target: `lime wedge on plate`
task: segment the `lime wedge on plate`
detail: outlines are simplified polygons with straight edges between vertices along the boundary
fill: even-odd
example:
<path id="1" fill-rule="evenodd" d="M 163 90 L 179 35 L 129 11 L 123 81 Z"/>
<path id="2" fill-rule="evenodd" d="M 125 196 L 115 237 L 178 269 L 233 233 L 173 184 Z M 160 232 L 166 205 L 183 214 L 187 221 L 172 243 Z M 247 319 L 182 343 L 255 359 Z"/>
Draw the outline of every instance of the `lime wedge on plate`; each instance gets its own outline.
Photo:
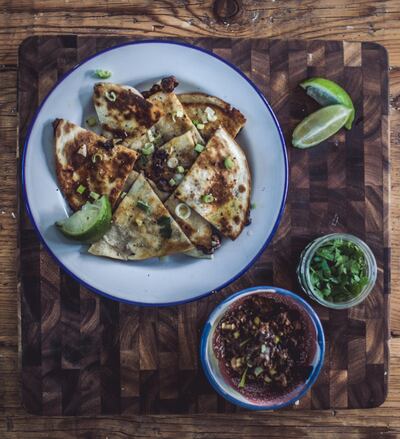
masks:
<path id="1" fill-rule="evenodd" d="M 355 115 L 355 111 L 353 103 L 348 93 L 343 88 L 333 81 L 323 78 L 318 77 L 308 79 L 299 84 L 304 90 L 305 88 L 307 94 L 323 106 L 338 104 L 342 104 L 352 110 L 345 125 L 346 129 L 351 129 Z"/>
<path id="2" fill-rule="evenodd" d="M 309 115 L 301 122 L 297 126 L 293 132 L 292 143 L 295 147 L 304 149 L 314 146 L 320 143 L 336 133 L 347 121 L 352 110 L 345 106 L 337 104 L 325 107 Z"/>
<path id="3" fill-rule="evenodd" d="M 93 203 L 86 203 L 83 207 L 68 218 L 57 222 L 56 223 L 62 233 L 69 238 L 83 242 L 90 243 L 98 241 L 107 231 L 110 227 L 111 223 L 112 214 L 110 202 L 106 196 L 103 196 Z"/>

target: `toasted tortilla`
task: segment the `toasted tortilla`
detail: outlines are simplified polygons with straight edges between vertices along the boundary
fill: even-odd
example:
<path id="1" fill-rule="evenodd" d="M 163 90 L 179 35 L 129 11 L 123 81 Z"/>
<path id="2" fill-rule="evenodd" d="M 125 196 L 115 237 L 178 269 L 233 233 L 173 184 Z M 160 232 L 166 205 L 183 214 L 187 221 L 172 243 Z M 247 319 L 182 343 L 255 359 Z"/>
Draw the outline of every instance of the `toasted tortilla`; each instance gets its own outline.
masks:
<path id="1" fill-rule="evenodd" d="M 193 124 L 191 120 L 186 114 L 182 105 L 173 91 L 168 93 L 161 91 L 149 96 L 148 101 L 155 106 L 162 109 L 163 115 L 152 127 L 143 134 L 130 136 L 123 141 L 125 145 L 135 150 L 139 151 L 143 148 L 145 144 L 151 142 L 157 147 L 176 137 L 180 136 L 190 130 L 194 132 L 198 143 L 204 143 L 203 139 Z"/>
<path id="2" fill-rule="evenodd" d="M 195 120 L 204 124 L 204 128 L 199 130 L 204 140 L 208 141 L 220 125 L 234 138 L 235 138 L 246 122 L 246 118 L 240 111 L 233 107 L 228 103 L 219 98 L 201 93 L 193 93 L 178 94 L 177 96 L 181 103 L 182 103 L 186 113 L 191 120 Z M 208 120 L 206 110 L 207 107 L 211 109 L 215 112 L 216 120 L 212 121 Z"/>
<path id="3" fill-rule="evenodd" d="M 195 150 L 195 147 L 198 142 L 197 131 L 194 127 L 192 129 L 181 135 L 173 138 L 161 146 L 155 149 L 154 153 L 150 155 L 141 157 L 136 164 L 136 169 L 144 172 L 146 176 L 156 185 L 159 190 L 169 194 L 173 192 L 176 186 L 183 177 L 177 171 L 177 166 L 182 166 L 187 171 L 197 158 L 198 154 Z M 176 185 L 169 183 L 176 182 Z"/>
<path id="4" fill-rule="evenodd" d="M 139 174 L 128 193 L 123 199 L 114 213 L 112 225 L 110 229 L 101 240 L 91 246 L 88 251 L 95 255 L 124 260 L 141 260 L 155 257 L 159 257 L 191 250 L 193 246 L 159 199 L 143 175 Z M 149 207 L 148 212 L 139 206 L 143 202 Z"/>
<path id="5" fill-rule="evenodd" d="M 159 120 L 164 114 L 161 108 L 146 99 L 134 88 L 129 86 L 110 83 L 97 83 L 94 87 L 93 101 L 100 122 L 102 126 L 104 137 L 123 140 L 130 136 L 139 137 L 143 134 Z"/>
<path id="6" fill-rule="evenodd" d="M 214 228 L 198 214 L 192 209 L 190 215 L 187 219 L 183 219 L 176 215 L 176 207 L 183 202 L 179 200 L 172 194 L 164 204 L 181 228 L 185 234 L 196 248 L 197 249 L 189 251 L 189 255 L 195 257 L 200 257 L 206 255 L 210 255 L 220 246 L 221 238 Z"/>
<path id="7" fill-rule="evenodd" d="M 223 234 L 232 239 L 236 239 L 248 222 L 250 202 L 251 178 L 247 161 L 244 152 L 224 128 L 219 128 L 208 142 L 205 149 L 199 156 L 196 161 L 174 193 L 177 198 L 187 204 Z M 232 169 L 227 169 L 224 161 L 229 158 L 233 164 Z M 213 199 L 206 202 L 204 197 Z"/>
<path id="8" fill-rule="evenodd" d="M 55 141 L 55 152 L 56 172 L 60 187 L 69 204 L 73 210 L 78 210 L 90 197 L 90 192 L 108 196 L 112 207 L 116 204 L 128 176 L 132 170 L 138 155 L 137 153 L 121 145 L 115 145 L 112 141 L 105 138 L 63 119 L 57 119 L 53 122 Z M 82 194 L 80 193 L 82 188 L 84 189 Z"/>

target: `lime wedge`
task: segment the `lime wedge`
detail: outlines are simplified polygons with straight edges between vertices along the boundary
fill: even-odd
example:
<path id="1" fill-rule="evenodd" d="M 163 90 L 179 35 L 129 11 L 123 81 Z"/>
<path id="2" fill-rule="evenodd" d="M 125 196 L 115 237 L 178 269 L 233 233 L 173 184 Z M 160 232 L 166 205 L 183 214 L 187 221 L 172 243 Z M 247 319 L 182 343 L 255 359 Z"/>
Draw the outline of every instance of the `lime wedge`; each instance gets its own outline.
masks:
<path id="1" fill-rule="evenodd" d="M 338 104 L 325 107 L 311 114 L 298 124 L 293 133 L 292 140 L 293 147 L 301 148 L 308 148 L 316 145 L 333 135 L 343 127 L 347 120 L 352 110 L 343 105 Z"/>
<path id="2" fill-rule="evenodd" d="M 103 196 L 93 203 L 86 203 L 83 207 L 68 218 L 57 222 L 56 223 L 62 233 L 69 238 L 83 242 L 91 243 L 99 240 L 107 231 L 110 228 L 112 215 L 111 206 L 109 200 L 106 196 Z"/>
<path id="3" fill-rule="evenodd" d="M 320 105 L 325 106 L 337 104 L 341 104 L 352 110 L 345 125 L 346 129 L 351 129 L 355 115 L 355 111 L 353 103 L 348 93 L 343 88 L 333 81 L 323 78 L 318 77 L 308 79 L 299 84 L 301 87 L 306 90 L 307 94 L 318 102 Z"/>

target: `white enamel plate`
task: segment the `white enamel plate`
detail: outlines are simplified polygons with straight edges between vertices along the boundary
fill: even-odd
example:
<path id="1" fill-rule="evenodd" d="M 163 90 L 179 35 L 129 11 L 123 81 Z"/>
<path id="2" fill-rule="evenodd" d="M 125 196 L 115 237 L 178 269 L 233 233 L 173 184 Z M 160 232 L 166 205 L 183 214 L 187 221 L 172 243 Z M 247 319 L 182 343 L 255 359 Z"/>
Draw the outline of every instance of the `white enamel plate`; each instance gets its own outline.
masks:
<path id="1" fill-rule="evenodd" d="M 251 81 L 235 67 L 218 57 L 202 49 L 184 44 L 161 41 L 141 41 L 121 45 L 97 54 L 79 65 L 64 77 L 47 96 L 35 116 L 27 137 L 23 160 L 23 181 L 26 203 L 31 219 L 47 249 L 67 272 L 83 284 L 96 292 L 118 300 L 145 305 L 169 305 L 195 300 L 229 284 L 246 271 L 269 243 L 277 227 L 284 208 L 288 179 L 287 160 L 284 142 L 278 123 L 267 101 Z M 134 86 L 144 89 L 162 77 L 175 74 L 180 84 L 176 93 L 194 90 L 220 97 L 239 109 L 247 117 L 247 123 L 237 139 L 247 155 L 252 175 L 252 201 L 257 207 L 251 211 L 252 222 L 234 242 L 224 238 L 222 247 L 217 250 L 213 260 L 199 260 L 181 255 L 169 257 L 167 261 L 152 260 L 123 262 L 89 255 L 86 246 L 73 243 L 64 239 L 54 225 L 55 221 L 65 217 L 69 209 L 57 185 L 54 163 L 52 120 L 62 117 L 82 126 L 86 117 L 94 112 L 91 102 L 93 86 L 96 80 L 93 76 L 94 69 L 105 69 L 113 72 L 110 81 Z"/>

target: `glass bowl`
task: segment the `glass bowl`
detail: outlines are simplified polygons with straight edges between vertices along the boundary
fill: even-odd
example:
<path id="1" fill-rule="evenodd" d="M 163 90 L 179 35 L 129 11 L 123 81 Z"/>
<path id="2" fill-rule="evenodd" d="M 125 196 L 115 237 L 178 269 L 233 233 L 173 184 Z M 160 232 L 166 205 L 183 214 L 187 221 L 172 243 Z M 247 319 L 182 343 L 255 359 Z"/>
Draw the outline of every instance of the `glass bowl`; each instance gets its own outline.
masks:
<path id="1" fill-rule="evenodd" d="M 372 290 L 375 284 L 377 275 L 377 267 L 376 260 L 371 250 L 365 242 L 353 235 L 341 233 L 335 233 L 320 237 L 311 242 L 302 252 L 297 270 L 297 276 L 303 291 L 313 299 L 322 305 L 332 309 L 344 309 L 352 307 L 362 302 Z M 348 301 L 335 303 L 326 300 L 320 296 L 315 292 L 311 282 L 309 269 L 311 261 L 317 249 L 329 242 L 338 238 L 349 241 L 357 245 L 363 253 L 367 264 L 367 273 L 368 281 L 360 293 L 360 294 Z"/>
<path id="2" fill-rule="evenodd" d="M 325 345 L 324 332 L 320 321 L 314 310 L 302 298 L 291 292 L 277 287 L 259 286 L 240 291 L 227 298 L 218 305 L 211 314 L 204 326 L 200 346 L 200 356 L 204 372 L 212 386 L 220 395 L 233 404 L 252 410 L 275 410 L 295 403 L 308 391 L 318 377 L 323 364 Z M 237 301 L 254 294 L 258 294 L 279 296 L 289 308 L 298 309 L 304 319 L 308 319 L 307 325 L 312 331 L 309 336 L 313 344 L 309 347 L 314 359 L 310 360 L 311 372 L 306 380 L 286 393 L 278 396 L 250 397 L 239 392 L 222 373 L 219 361 L 214 352 L 214 336 L 219 322 L 227 310 L 234 306 Z"/>

